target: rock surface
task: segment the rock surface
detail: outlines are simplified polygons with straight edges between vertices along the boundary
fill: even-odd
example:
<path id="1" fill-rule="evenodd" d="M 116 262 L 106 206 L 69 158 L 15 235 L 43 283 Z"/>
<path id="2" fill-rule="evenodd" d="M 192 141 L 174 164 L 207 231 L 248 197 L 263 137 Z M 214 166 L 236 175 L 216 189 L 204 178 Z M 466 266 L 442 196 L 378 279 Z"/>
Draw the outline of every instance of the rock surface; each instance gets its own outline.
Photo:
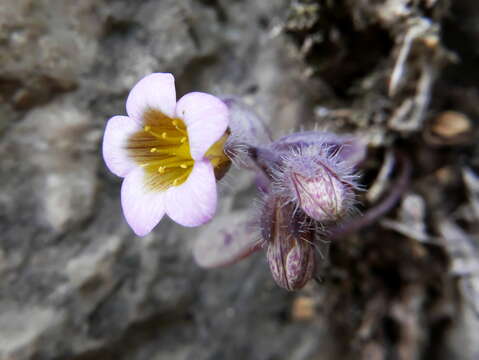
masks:
<path id="1" fill-rule="evenodd" d="M 425 333 L 423 342 L 398 341 L 402 359 L 413 359 L 431 348 L 423 343 L 435 339 L 427 329 L 444 329 L 433 321 L 454 322 L 450 336 L 439 337 L 449 359 L 471 359 L 477 357 L 479 322 L 469 307 L 455 318 L 449 311 L 461 311 L 451 294 L 454 283 L 440 257 L 412 238 L 401 243 L 401 255 L 426 254 L 398 266 L 396 260 L 376 269 L 396 273 L 387 266 L 397 265 L 398 279 L 414 279 L 400 290 L 412 296 L 388 298 L 388 306 L 381 295 L 357 303 L 345 278 L 384 286 L 374 268 L 366 268 L 358 254 L 388 258 L 392 253 L 375 248 L 371 238 L 385 230 L 378 225 L 363 237 L 374 251 L 358 247 L 356 238 L 337 249 L 324 287 L 311 282 L 300 294 L 288 293 L 274 285 L 262 252 L 231 267 L 204 271 L 193 261 L 192 248 L 199 229 L 183 229 L 165 219 L 152 234 L 142 239 L 135 237 L 122 218 L 119 198 L 120 180 L 108 172 L 101 159 L 100 142 L 107 118 L 122 113 L 129 89 L 143 76 L 156 70 L 175 74 L 178 96 L 193 90 L 236 96 L 253 106 L 269 125 L 275 138 L 293 128 L 318 125 L 359 134 L 372 148 L 371 162 L 367 164 L 366 183 L 381 166 L 380 150 L 395 143 L 415 154 L 414 198 L 426 207 L 418 225 L 422 232 L 432 231 L 446 242 L 450 240 L 431 221 L 454 213 L 460 224 L 466 223 L 467 241 L 477 242 L 477 224 L 458 210 L 476 205 L 461 181 L 462 163 L 476 170 L 479 165 L 477 143 L 464 149 L 447 148 L 441 153 L 421 140 L 430 119 L 442 111 L 458 111 L 471 120 L 471 132 L 477 131 L 479 79 L 461 74 L 461 66 L 470 71 L 479 53 L 457 39 L 456 29 L 469 39 L 479 39 L 478 12 L 472 0 L 459 2 L 449 10 L 465 19 L 459 24 L 449 18 L 443 1 L 423 1 L 389 0 L 381 2 L 346 0 L 327 6 L 328 1 L 180 0 L 145 1 L 111 0 L 7 0 L 0 3 L 0 280 L 0 360 L 67 359 L 83 360 L 210 359 L 342 359 L 341 347 L 353 344 L 361 348 L 361 353 L 386 358 L 383 345 L 389 338 L 381 329 L 397 326 L 413 338 L 416 330 Z M 233 169 L 222 189 L 221 213 L 226 220 L 232 209 L 242 211 L 250 206 L 255 191 L 249 175 Z M 348 304 L 357 336 L 349 342 L 330 329 L 328 311 L 342 311 L 340 304 Z M 435 281 L 444 281 L 435 310 L 424 309 Z M 363 318 L 357 313 L 373 314 L 379 309 L 389 323 Z M 437 264 L 428 278 L 410 276 L 408 269 L 426 273 L 430 263 Z M 399 229 L 404 214 L 413 205 L 403 204 L 402 212 L 393 224 Z M 447 65 L 454 55 L 463 60 L 462 65 Z M 411 42 L 405 60 L 400 55 L 407 41 Z M 309 309 L 298 310 L 297 296 Z M 371 294 L 372 288 L 360 288 L 359 294 Z M 404 240 L 397 233 L 388 244 Z M 415 315 L 427 313 L 421 323 Z M 340 262 L 346 257 L 353 265 Z"/>

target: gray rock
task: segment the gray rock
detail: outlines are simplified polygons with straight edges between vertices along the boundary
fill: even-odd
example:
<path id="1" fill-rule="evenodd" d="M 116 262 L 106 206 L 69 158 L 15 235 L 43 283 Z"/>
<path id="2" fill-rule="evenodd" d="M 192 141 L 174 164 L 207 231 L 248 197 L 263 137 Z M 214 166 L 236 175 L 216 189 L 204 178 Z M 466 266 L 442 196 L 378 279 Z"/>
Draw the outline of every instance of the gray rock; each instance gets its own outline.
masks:
<path id="1" fill-rule="evenodd" d="M 263 253 L 259 252 L 232 267 L 206 270 L 195 264 L 192 253 L 199 229 L 184 229 L 166 219 L 147 238 L 136 238 L 122 217 L 119 195 L 121 180 L 107 171 L 101 158 L 101 137 L 108 117 L 125 113 L 125 101 L 131 87 L 143 76 L 155 71 L 175 73 L 178 96 L 194 90 L 239 98 L 256 110 L 271 128 L 274 138 L 301 126 L 311 128 L 317 125 L 360 133 L 372 147 L 386 146 L 398 137 L 394 126 L 390 126 L 390 117 L 396 113 L 400 125 L 406 117 L 399 107 L 421 98 L 416 89 L 418 74 L 416 59 L 427 59 L 428 32 L 418 37 L 406 64 L 407 81 L 398 82 L 398 96 L 391 100 L 387 93 L 387 82 L 403 44 L 403 32 L 412 26 L 407 20 L 431 12 L 433 36 L 445 11 L 433 0 L 417 1 L 418 6 L 406 6 L 407 0 L 376 2 L 346 0 L 335 2 L 342 20 L 335 23 L 321 6 L 311 6 L 311 18 L 297 18 L 287 26 L 290 9 L 309 1 L 199 0 L 91 0 L 73 1 L 51 0 L 8 0 L 0 2 L 0 360 L 217 359 L 339 359 L 350 342 L 336 337 L 329 327 L 328 306 L 340 292 L 333 286 L 319 287 L 313 282 L 303 292 L 314 298 L 319 307 L 312 320 L 296 321 L 290 314 L 294 294 L 283 291 L 273 283 Z M 235 213 L 247 212 L 256 193 L 250 175 L 233 170 L 223 181 L 219 217 L 227 228 Z M 370 49 L 350 49 L 349 36 L 359 41 L 372 35 L 374 48 L 386 37 L 387 48 L 376 51 L 374 61 L 360 62 L 358 74 L 353 65 Z M 467 320 L 470 310 L 463 312 L 451 339 L 460 338 L 471 354 L 477 350 L 475 334 L 463 335 L 478 325 Z M 359 319 L 367 299 L 347 310 L 374 335 L 374 326 L 383 323 L 372 305 L 367 309 L 373 320 Z M 425 202 L 425 214 L 420 221 L 430 230 L 432 192 L 417 192 Z M 368 338 L 364 353 L 382 354 L 386 351 L 378 339 Z M 308 53 L 329 35 L 334 52 Z M 411 132 L 418 132 L 426 115 L 425 108 L 420 106 L 420 121 L 403 134 L 406 142 Z M 350 274 L 333 269 L 337 279 L 349 279 Z M 373 153 L 369 170 L 376 170 L 380 163 Z M 433 184 L 436 199 L 447 191 Z M 309 27 L 327 18 L 315 34 Z M 361 258 L 357 273 L 369 273 Z M 422 330 L 430 326 L 405 316 Z M 467 18 L 468 31 L 473 32 L 475 22 Z M 473 95 L 469 99 L 471 110 L 478 103 Z M 402 310 L 400 298 L 394 298 L 396 308 Z M 418 163 L 426 157 L 419 147 Z M 428 295 L 420 283 L 418 293 Z M 474 110 L 465 111 L 473 120 Z M 306 31 L 304 38 L 294 31 Z"/>
<path id="2" fill-rule="evenodd" d="M 0 6 L 0 80 L 3 85 L 0 91 L 0 96 L 16 109 L 28 109 L 35 105 L 49 101 L 51 97 L 60 92 L 71 90 L 77 86 L 81 74 L 89 69 L 95 59 L 102 22 L 99 12 L 102 6 L 101 2 L 87 0 L 80 3 L 67 3 L 57 0 L 44 0 L 38 1 L 23 0 L 19 1 L 4 1 Z"/>

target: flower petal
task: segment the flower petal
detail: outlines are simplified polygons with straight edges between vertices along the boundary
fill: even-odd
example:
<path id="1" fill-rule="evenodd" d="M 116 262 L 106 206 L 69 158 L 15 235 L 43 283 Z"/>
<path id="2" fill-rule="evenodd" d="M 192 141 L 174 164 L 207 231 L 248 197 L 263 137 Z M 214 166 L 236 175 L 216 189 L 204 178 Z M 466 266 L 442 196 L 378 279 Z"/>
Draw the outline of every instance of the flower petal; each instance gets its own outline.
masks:
<path id="1" fill-rule="evenodd" d="M 209 221 L 215 213 L 217 200 L 216 182 L 214 174 L 213 167 L 209 161 L 196 161 L 192 171 L 185 183 L 179 186 L 168 189 L 166 193 L 166 212 L 169 217 L 176 222 L 181 225 L 189 227 L 199 226 Z"/>
<path id="2" fill-rule="evenodd" d="M 190 147 L 190 152 L 193 159 L 198 160 L 202 159 L 205 153 L 225 132 L 228 126 L 229 114 L 227 106 L 218 98 L 209 94 L 198 92 L 193 92 L 183 96 L 178 102 L 176 108 L 176 116 L 183 119 L 187 127 Z"/>
<path id="3" fill-rule="evenodd" d="M 148 189 L 144 180 L 145 173 L 143 168 L 137 167 L 127 175 L 123 182 L 121 190 L 121 199 L 123 212 L 127 222 L 133 230 L 139 236 L 145 236 L 157 225 L 164 215 L 165 211 L 165 198 L 166 192 L 158 192 Z"/>
<path id="4" fill-rule="evenodd" d="M 141 124 L 143 119 L 143 115 L 147 109 L 155 109 L 170 117 L 173 117 L 175 113 L 176 99 L 176 94 L 173 74 L 166 73 L 153 73 L 142 78 L 131 90 L 127 99 L 126 108 L 128 115 Z"/>
<path id="5" fill-rule="evenodd" d="M 113 116 L 107 123 L 103 139 L 102 149 L 104 161 L 111 172 L 120 177 L 125 177 L 136 165 L 133 160 L 129 157 L 125 146 L 129 136 L 141 129 L 137 123 L 130 118 L 125 116 Z"/>

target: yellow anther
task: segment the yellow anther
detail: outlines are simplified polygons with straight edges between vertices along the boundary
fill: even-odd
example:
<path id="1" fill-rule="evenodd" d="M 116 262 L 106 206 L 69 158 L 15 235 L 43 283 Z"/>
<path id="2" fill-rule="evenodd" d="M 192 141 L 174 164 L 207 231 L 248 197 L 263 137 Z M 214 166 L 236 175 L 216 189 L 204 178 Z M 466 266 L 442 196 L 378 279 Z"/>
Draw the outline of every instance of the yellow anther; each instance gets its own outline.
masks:
<path id="1" fill-rule="evenodd" d="M 151 127 L 147 125 L 145 126 L 144 127 L 144 131 L 147 132 L 151 129 Z"/>
<path id="2" fill-rule="evenodd" d="M 164 173 L 165 171 L 165 167 L 164 166 L 160 166 L 159 168 L 158 166 L 158 172 L 160 173 Z"/>
<path id="3" fill-rule="evenodd" d="M 175 120 L 173 120 L 172 123 L 175 127 L 178 125 L 177 121 Z"/>
<path id="4" fill-rule="evenodd" d="M 156 151 L 158 149 L 154 147 L 150 149 L 151 154 L 152 153 Z"/>
<path id="5" fill-rule="evenodd" d="M 186 163 L 185 165 L 184 163 L 180 165 L 181 168 L 186 169 L 188 167 Z"/>
<path id="6" fill-rule="evenodd" d="M 178 183 L 178 178 L 173 181 L 173 186 L 176 186 Z"/>
<path id="7" fill-rule="evenodd" d="M 165 139 L 166 139 L 167 135 L 166 131 L 165 133 L 164 131 L 161 135 L 162 138 Z"/>
<path id="8" fill-rule="evenodd" d="M 180 141 L 182 143 L 184 143 L 185 142 L 187 138 L 186 137 L 182 137 Z"/>

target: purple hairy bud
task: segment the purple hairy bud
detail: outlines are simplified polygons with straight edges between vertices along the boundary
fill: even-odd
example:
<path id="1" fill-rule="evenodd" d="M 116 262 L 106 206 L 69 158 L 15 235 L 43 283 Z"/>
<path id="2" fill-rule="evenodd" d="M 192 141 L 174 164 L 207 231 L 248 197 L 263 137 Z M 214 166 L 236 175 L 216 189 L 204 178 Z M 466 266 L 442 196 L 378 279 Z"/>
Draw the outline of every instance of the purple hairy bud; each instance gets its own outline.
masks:
<path id="1" fill-rule="evenodd" d="M 294 204 L 289 203 L 284 203 L 285 199 L 273 196 L 269 196 L 264 205 L 264 210 L 261 218 L 262 232 L 263 237 L 267 245 L 267 258 L 273 277 L 277 284 L 287 290 L 291 291 L 301 289 L 312 278 L 315 267 L 315 256 L 314 249 L 312 245 L 314 240 L 314 230 L 310 220 L 300 209 L 295 210 Z"/>
<path id="2" fill-rule="evenodd" d="M 364 155 L 364 147 L 349 137 L 342 137 L 326 133 L 307 132 L 294 134 L 279 140 L 273 144 L 272 149 L 282 150 L 280 166 L 276 166 L 273 177 L 276 191 L 286 198 L 295 203 L 311 218 L 320 222 L 333 222 L 339 220 L 354 208 L 355 198 L 355 192 L 359 187 L 356 182 L 357 176 L 354 168 Z"/>
<path id="3" fill-rule="evenodd" d="M 350 210 L 354 203 L 354 183 L 347 180 L 345 176 L 334 167 L 324 163 L 319 159 L 304 157 L 298 161 L 289 163 L 285 170 L 286 180 L 289 189 L 294 195 L 300 208 L 309 216 L 314 219 L 322 222 L 339 220 L 342 217 Z"/>

